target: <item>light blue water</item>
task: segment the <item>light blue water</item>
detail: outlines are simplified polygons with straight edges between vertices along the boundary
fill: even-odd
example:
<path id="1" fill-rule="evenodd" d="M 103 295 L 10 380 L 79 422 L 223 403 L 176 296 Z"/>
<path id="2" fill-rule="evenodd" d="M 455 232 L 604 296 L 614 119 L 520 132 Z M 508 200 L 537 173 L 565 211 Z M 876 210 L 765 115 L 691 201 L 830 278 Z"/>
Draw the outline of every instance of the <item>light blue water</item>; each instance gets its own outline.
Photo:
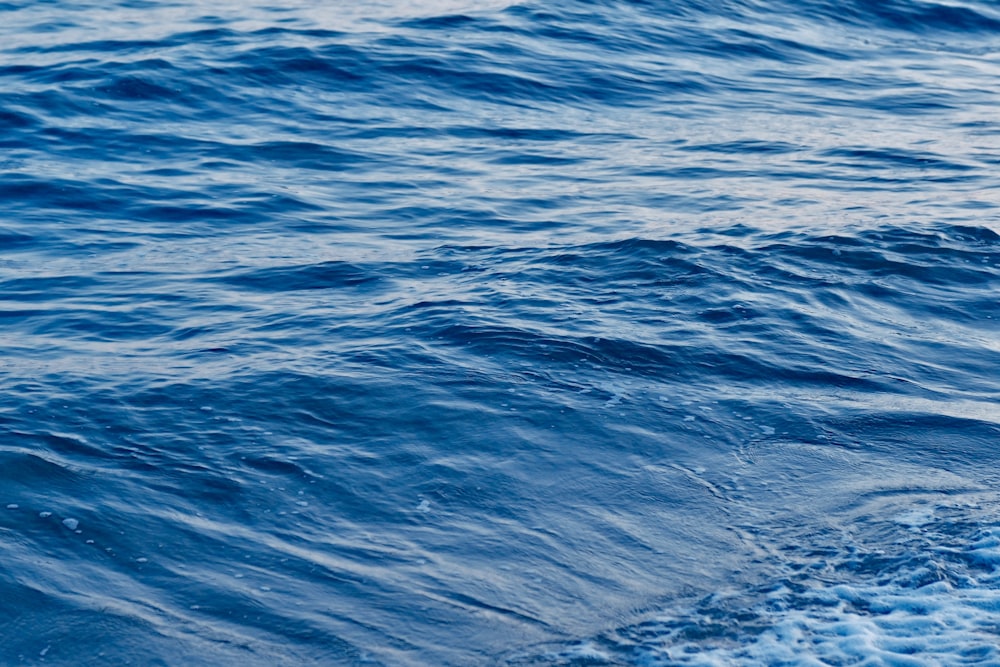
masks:
<path id="1" fill-rule="evenodd" d="M 271 5 L 122 0 L 115 3 L 0 2 L 0 665 L 778 665 L 1000 664 L 1000 449 L 1000 6 L 995 2 L 687 2 L 386 0 L 361 7 L 294 0 Z"/>

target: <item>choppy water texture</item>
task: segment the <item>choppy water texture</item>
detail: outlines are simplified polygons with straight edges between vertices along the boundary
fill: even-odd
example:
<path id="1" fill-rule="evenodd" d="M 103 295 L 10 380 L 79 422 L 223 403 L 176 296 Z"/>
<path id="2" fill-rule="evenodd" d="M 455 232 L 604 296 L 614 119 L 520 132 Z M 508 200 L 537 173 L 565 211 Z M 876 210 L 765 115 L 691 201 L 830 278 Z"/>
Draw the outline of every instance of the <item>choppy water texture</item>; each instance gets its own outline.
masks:
<path id="1" fill-rule="evenodd" d="M 7 1 L 0 8 L 0 665 L 622 665 L 935 664 L 1000 665 L 1000 114 L 1000 4 L 968 1 L 634 2 L 567 0 L 320 3 Z"/>

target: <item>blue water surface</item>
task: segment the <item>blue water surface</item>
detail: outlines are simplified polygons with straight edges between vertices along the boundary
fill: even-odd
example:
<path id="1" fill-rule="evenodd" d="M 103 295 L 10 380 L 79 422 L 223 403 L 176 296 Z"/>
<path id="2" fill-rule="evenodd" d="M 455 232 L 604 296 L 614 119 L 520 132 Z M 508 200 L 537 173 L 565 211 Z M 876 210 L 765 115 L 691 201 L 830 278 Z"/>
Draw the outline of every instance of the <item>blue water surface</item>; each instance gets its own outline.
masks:
<path id="1" fill-rule="evenodd" d="M 996 1 L 384 0 L 369 3 L 7 0 L 0 9 L 0 665 L 843 665 L 1000 663 L 1000 5 Z"/>

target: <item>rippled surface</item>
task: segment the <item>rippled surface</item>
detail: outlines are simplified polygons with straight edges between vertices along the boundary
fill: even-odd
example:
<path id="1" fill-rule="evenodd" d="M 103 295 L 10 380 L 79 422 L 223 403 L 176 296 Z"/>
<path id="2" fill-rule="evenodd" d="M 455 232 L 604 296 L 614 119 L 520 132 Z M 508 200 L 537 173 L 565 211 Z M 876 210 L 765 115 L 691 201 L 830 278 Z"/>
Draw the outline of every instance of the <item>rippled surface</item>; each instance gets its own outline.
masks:
<path id="1" fill-rule="evenodd" d="M 180 2 L 67 3 L 0 2 L 0 611 L 0 663 L 67 665 L 456 665 L 997 664 L 1000 660 L 1000 478 L 1000 300 L 1000 8 L 994 2 L 543 2 L 383 1 L 358 7 L 296 1 L 270 5 Z"/>

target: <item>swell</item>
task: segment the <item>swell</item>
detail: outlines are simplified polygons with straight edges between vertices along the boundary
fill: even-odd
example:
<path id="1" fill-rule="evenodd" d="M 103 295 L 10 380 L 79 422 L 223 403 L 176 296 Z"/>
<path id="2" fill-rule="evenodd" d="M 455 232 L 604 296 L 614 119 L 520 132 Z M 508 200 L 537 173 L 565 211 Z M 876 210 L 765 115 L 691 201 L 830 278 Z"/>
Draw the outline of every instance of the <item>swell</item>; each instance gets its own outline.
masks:
<path id="1" fill-rule="evenodd" d="M 55 665 L 105 653 L 105 662 L 484 664 L 519 646 L 598 636 L 614 659 L 663 658 L 655 642 L 678 636 L 692 644 L 742 640 L 775 620 L 765 600 L 808 611 L 844 602 L 823 583 L 884 581 L 918 570 L 912 586 L 922 587 L 938 565 L 953 586 L 976 573 L 967 557 L 932 553 L 935 539 L 905 539 L 917 519 L 883 520 L 878 511 L 907 501 L 955 518 L 956 532 L 936 545 L 961 550 L 987 515 L 995 460 L 1000 240 L 993 194 L 999 160 L 995 117 L 996 11 L 985 3 L 532 2 L 481 11 L 456 5 L 348 21 L 318 7 L 203 7 L 161 22 L 157 6 L 128 3 L 118 7 L 0 4 L 9 40 L 0 48 L 1 662 L 37 656 Z M 731 585 L 736 600 L 704 600 L 687 617 L 644 622 L 650 613 Z M 920 556 L 879 561 L 879 549 L 901 544 Z M 981 497 L 984 514 L 958 504 Z M 760 582 L 776 571 L 779 591 Z"/>

